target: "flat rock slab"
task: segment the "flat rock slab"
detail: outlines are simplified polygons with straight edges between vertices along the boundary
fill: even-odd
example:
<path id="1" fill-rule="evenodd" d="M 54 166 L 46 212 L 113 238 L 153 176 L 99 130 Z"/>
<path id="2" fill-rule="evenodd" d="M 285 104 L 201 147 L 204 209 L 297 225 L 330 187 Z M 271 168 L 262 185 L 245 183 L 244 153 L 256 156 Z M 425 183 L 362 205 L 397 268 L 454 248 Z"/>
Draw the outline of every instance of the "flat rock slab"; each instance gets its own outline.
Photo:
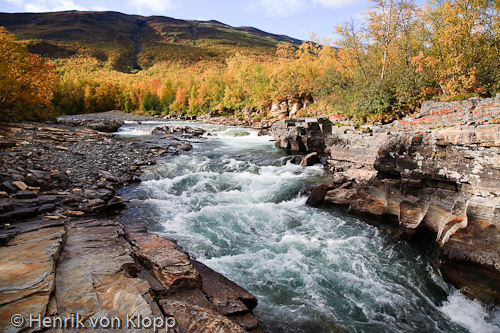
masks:
<path id="1" fill-rule="evenodd" d="M 193 265 L 200 274 L 202 281 L 202 290 L 207 297 L 212 308 L 218 313 L 226 316 L 232 321 L 247 330 L 256 332 L 262 330 L 259 326 L 258 319 L 252 314 L 252 309 L 256 307 L 258 302 L 256 297 L 232 281 L 203 264 L 197 261 L 193 261 Z"/>
<path id="2" fill-rule="evenodd" d="M 247 332 L 243 328 L 230 320 L 226 317 L 206 308 L 178 301 L 161 301 L 160 303 L 167 314 L 171 315 L 175 318 L 180 332 L 192 332 L 200 333 L 207 332 L 232 333 Z"/>
<path id="3" fill-rule="evenodd" d="M 197 261 L 193 261 L 194 266 L 200 274 L 203 282 L 203 286 L 202 289 L 218 312 L 225 315 L 245 311 L 251 310 L 257 306 L 257 298 L 253 295 L 235 283 L 201 263 Z"/>
<path id="4" fill-rule="evenodd" d="M 154 313 L 151 305 L 152 300 L 149 294 L 149 286 L 146 281 L 129 276 L 128 273 L 136 263 L 130 255 L 131 251 L 130 247 L 123 237 L 123 229 L 119 223 L 105 221 L 89 220 L 68 225 L 67 241 L 57 269 L 56 283 L 57 283 L 56 295 L 58 314 L 63 316 L 78 313 L 85 316 L 111 317 L 116 316 L 125 322 L 127 314 L 137 313 L 143 316 L 150 316 Z"/>
<path id="5" fill-rule="evenodd" d="M 10 317 L 14 314 L 29 315 L 45 315 L 51 294 L 55 287 L 55 266 L 60 253 L 66 232 L 63 226 L 58 226 L 24 233 L 16 236 L 5 246 L 0 248 L 0 330 L 10 331 L 14 328 L 10 324 Z"/>
<path id="6" fill-rule="evenodd" d="M 140 263 L 137 276 L 143 278 L 149 282 L 150 288 L 156 292 L 159 297 L 161 307 L 170 309 L 164 313 L 174 316 L 179 324 L 180 332 L 189 332 L 208 331 L 210 327 L 224 331 L 233 332 L 232 328 L 234 324 L 243 329 L 256 332 L 260 330 L 258 321 L 251 311 L 257 304 L 257 299 L 251 294 L 233 282 L 201 263 L 191 259 L 175 241 L 170 241 L 162 238 L 155 234 L 148 234 L 144 225 L 132 225 L 124 227 L 125 233 Z M 228 326 L 224 324 L 228 317 L 233 324 Z M 208 326 L 202 329 L 205 319 Z M 220 316 L 225 319 L 222 323 Z M 162 285 L 155 287 L 156 283 Z M 152 276 L 147 276 L 151 271 Z"/>
<path id="7" fill-rule="evenodd" d="M 12 240 L 15 236 L 24 233 L 31 232 L 47 228 L 55 227 L 64 225 L 64 220 L 50 221 L 45 222 L 39 219 L 32 219 L 34 220 L 29 220 L 23 223 L 15 223 L 8 226 L 4 225 L 0 225 L 0 246 L 7 246 L 8 242 Z"/>
<path id="8" fill-rule="evenodd" d="M 127 235 L 130 242 L 133 246 L 136 254 L 147 268 L 151 268 L 154 276 L 165 288 L 169 292 L 176 292 L 180 290 L 195 289 L 201 287 L 201 279 L 199 273 L 193 266 L 189 257 L 186 253 L 182 252 L 180 247 L 176 244 L 160 237 L 156 234 L 138 233 L 133 232 Z"/>

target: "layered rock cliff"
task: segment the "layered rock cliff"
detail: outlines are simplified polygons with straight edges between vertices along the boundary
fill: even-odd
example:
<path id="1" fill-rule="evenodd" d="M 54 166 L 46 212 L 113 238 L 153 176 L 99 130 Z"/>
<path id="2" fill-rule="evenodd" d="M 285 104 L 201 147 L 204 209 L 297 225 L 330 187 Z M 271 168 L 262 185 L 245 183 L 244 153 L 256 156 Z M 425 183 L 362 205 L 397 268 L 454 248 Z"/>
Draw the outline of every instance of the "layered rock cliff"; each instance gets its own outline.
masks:
<path id="1" fill-rule="evenodd" d="M 349 211 L 377 216 L 387 219 L 396 219 L 399 223 L 401 236 L 409 237 L 432 233 L 436 242 L 440 268 L 444 278 L 470 295 L 487 302 L 500 302 L 500 105 L 500 96 L 494 99 L 475 99 L 447 103 L 425 102 L 419 114 L 387 125 L 373 125 L 358 129 L 351 126 L 335 126 L 326 119 L 283 120 L 275 123 L 271 130 L 277 146 L 294 151 L 305 152 L 316 151 L 326 159 L 326 166 L 335 173 L 331 184 L 321 184 L 313 192 L 308 202 L 314 205 L 328 204 L 348 205 Z"/>

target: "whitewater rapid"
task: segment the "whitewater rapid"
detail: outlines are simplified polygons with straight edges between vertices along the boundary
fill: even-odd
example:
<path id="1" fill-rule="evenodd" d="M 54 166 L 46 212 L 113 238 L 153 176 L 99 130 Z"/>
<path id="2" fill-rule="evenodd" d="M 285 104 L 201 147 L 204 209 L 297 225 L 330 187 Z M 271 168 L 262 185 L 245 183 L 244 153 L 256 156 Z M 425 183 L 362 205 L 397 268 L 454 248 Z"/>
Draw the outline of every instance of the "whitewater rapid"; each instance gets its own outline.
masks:
<path id="1" fill-rule="evenodd" d="M 374 225 L 345 214 L 341 209 L 318 209 L 305 205 L 306 197 L 299 195 L 310 186 L 329 179 L 320 166 L 302 167 L 289 163 L 290 157 L 274 146 L 270 136 L 258 136 L 256 132 L 245 128 L 198 124 L 210 131 L 212 135 L 191 140 L 194 150 L 185 155 L 166 158 L 147 171 L 146 180 L 137 186 L 125 189 L 119 194 L 133 200 L 123 216 L 126 221 L 146 223 L 149 230 L 176 239 L 195 258 L 234 281 L 258 297 L 259 304 L 255 311 L 264 329 L 270 332 L 331 332 L 343 329 L 353 332 L 500 332 L 500 309 L 486 307 L 467 298 L 446 283 L 431 264 L 428 255 L 393 237 L 389 227 Z M 149 135 L 160 122 L 140 124 L 126 124 L 117 135 L 126 138 L 139 137 L 160 140 Z"/>

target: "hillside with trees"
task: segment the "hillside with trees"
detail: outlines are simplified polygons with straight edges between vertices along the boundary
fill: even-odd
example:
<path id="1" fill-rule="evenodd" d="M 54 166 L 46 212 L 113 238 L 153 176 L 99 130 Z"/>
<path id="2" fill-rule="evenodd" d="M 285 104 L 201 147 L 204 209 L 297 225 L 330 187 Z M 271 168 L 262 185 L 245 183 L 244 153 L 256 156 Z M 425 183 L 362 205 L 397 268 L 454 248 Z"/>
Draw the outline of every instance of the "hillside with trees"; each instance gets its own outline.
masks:
<path id="1" fill-rule="evenodd" d="M 361 121 L 389 120 L 417 111 L 423 100 L 449 100 L 493 96 L 500 91 L 500 4 L 495 1 L 431 1 L 422 7 L 409 0 L 374 1 L 363 22 L 349 21 L 335 27 L 336 40 L 320 39 L 312 34 L 311 40 L 300 43 L 288 37 L 269 34 L 253 28 L 234 28 L 216 21 L 185 21 L 162 17 L 143 17 L 114 13 L 72 12 L 37 14 L 0 14 L 0 38 L 9 42 L 2 44 L 2 59 L 0 109 L 3 119 L 25 110 L 19 118 L 26 118 L 40 106 L 55 114 L 68 114 L 105 111 L 115 109 L 166 114 L 177 112 L 199 115 L 215 110 L 227 114 L 238 113 L 244 107 L 253 108 L 255 118 L 268 117 L 271 103 L 309 94 L 315 101 L 298 115 L 341 115 Z M 16 67 L 9 58 L 14 51 L 19 62 L 32 65 Z"/>

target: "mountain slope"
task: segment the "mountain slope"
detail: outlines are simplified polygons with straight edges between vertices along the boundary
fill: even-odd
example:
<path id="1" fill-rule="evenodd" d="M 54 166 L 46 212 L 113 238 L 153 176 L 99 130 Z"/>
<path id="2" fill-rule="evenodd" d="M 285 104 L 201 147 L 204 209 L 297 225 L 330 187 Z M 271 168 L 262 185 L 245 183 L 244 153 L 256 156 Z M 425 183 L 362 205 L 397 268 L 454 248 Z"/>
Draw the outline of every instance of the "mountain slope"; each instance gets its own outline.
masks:
<path id="1" fill-rule="evenodd" d="M 0 13 L 0 26 L 4 26 L 10 31 L 16 34 L 19 39 L 27 40 L 30 51 L 51 58 L 63 58 L 78 54 L 90 55 L 102 61 L 110 61 L 115 68 L 123 71 L 151 66 L 157 60 L 174 60 L 188 62 L 203 60 L 223 60 L 229 55 L 239 52 L 245 54 L 274 54 L 276 44 L 283 41 L 295 44 L 301 44 L 299 40 L 290 37 L 272 34 L 250 27 L 233 27 L 217 21 L 200 21 L 182 20 L 159 16 L 146 17 L 137 15 L 129 15 L 116 12 L 91 12 L 67 11 L 48 13 Z"/>

